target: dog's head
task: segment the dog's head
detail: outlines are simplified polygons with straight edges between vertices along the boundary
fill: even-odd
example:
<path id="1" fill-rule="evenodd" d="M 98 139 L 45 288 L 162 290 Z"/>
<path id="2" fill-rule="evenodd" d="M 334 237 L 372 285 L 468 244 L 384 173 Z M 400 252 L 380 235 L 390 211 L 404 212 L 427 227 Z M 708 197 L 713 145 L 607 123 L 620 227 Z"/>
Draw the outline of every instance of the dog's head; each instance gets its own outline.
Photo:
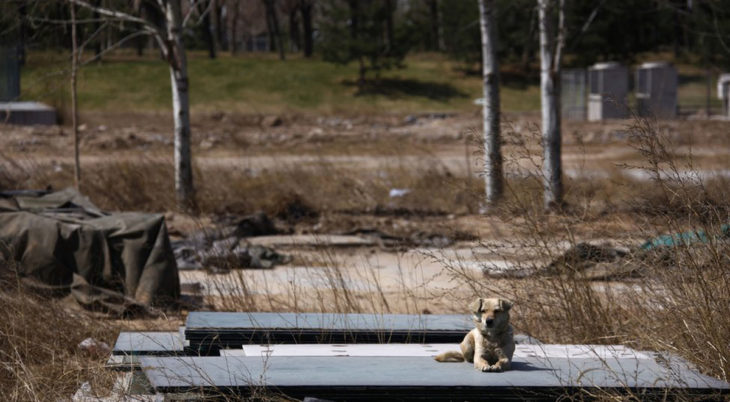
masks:
<path id="1" fill-rule="evenodd" d="M 499 331 L 507 327 L 509 323 L 509 311 L 512 307 L 512 303 L 504 299 L 498 298 L 479 298 L 470 305 L 470 310 L 472 311 L 473 317 L 478 329 L 483 333 Z"/>

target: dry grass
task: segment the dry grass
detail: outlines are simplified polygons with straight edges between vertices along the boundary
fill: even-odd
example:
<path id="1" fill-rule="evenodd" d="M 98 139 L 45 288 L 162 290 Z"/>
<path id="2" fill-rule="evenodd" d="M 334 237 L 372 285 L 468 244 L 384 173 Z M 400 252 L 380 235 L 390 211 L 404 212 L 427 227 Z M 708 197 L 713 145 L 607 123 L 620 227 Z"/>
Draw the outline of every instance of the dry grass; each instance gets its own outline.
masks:
<path id="1" fill-rule="evenodd" d="M 645 157 L 644 169 L 653 179 L 642 184 L 642 191 L 632 190 L 636 196 L 619 207 L 632 213 L 631 232 L 644 239 L 662 234 L 704 229 L 710 240 L 706 243 L 683 244 L 648 252 L 640 251 L 636 240 L 622 244 L 632 251 L 622 263 L 635 265 L 641 278 L 629 278 L 616 282 L 594 282 L 582 278 L 580 261 L 564 261 L 561 274 L 512 281 L 507 288 L 494 286 L 491 281 L 482 281 L 473 291 L 477 294 L 503 294 L 516 300 L 515 318 L 517 328 L 546 342 L 602 344 L 626 344 L 636 348 L 670 352 L 685 358 L 706 373 L 726 381 L 730 380 L 730 286 L 730 243 L 720 227 L 730 222 L 730 192 L 724 180 L 704 180 L 696 175 L 683 173 L 692 170 L 691 160 L 677 160 L 668 150 L 669 142 L 655 130 L 653 121 L 638 118 L 631 130 L 633 146 Z M 532 259 L 517 263 L 518 268 L 533 270 L 559 257 L 566 247 L 575 246 L 580 240 L 576 235 L 586 216 L 573 209 L 558 215 L 550 215 L 538 207 L 536 197 L 517 192 L 513 191 L 508 208 L 522 213 L 524 225 L 518 228 L 513 244 L 534 254 Z M 451 267 L 453 277 L 465 278 L 464 269 Z M 535 175 L 533 186 L 541 180 Z"/>
<path id="2" fill-rule="evenodd" d="M 0 399 L 7 401 L 29 401 L 68 400 L 83 382 L 89 382 L 94 390 L 103 391 L 111 389 L 114 375 L 103 368 L 108 356 L 103 354 L 89 354 L 79 349 L 77 345 L 84 339 L 91 337 L 112 345 L 119 328 L 109 322 L 93 318 L 87 313 L 68 309 L 60 301 L 47 298 L 30 292 L 12 278 L 5 277 L 0 282 L 0 366 Z M 9 272 L 4 266 L 0 272 Z"/>
<path id="3" fill-rule="evenodd" d="M 323 267 L 316 272 L 308 270 L 289 278 L 289 289 L 275 288 L 240 271 L 217 285 L 227 289 L 215 302 L 224 310 L 375 312 L 421 313 L 433 310 L 460 312 L 465 301 L 477 295 L 502 295 L 515 300 L 514 321 L 518 330 L 547 342 L 617 344 L 675 353 L 699 367 L 704 373 L 730 381 L 730 244 L 718 237 L 705 244 L 684 245 L 649 254 L 637 251 L 637 239 L 698 228 L 716 234 L 720 225 L 730 222 L 730 190 L 725 179 L 708 179 L 683 173 L 693 171 L 692 159 L 678 160 L 651 121 L 637 119 L 630 131 L 633 145 L 644 158 L 640 167 L 652 181 L 632 179 L 621 174 L 619 169 L 602 178 L 566 180 L 567 209 L 550 215 L 542 209 L 540 176 L 529 169 L 507 181 L 509 191 L 501 208 L 491 214 L 513 225 L 514 231 L 506 242 L 532 257 L 514 262 L 518 268 L 536 269 L 560 256 L 567 246 L 579 244 L 588 233 L 628 240 L 623 244 L 634 251 L 625 262 L 639 267 L 642 277 L 600 282 L 584 280 L 578 266 L 566 262 L 562 274 L 500 281 L 474 276 L 458 263 L 443 261 L 443 273 L 452 277 L 453 288 L 435 292 L 427 291 L 430 278 L 417 270 L 401 269 L 400 288 L 388 289 L 375 268 L 366 265 L 357 271 L 346 270 L 336 254 L 325 251 L 300 265 Z M 459 177 L 440 165 L 435 157 L 419 163 L 388 166 L 371 170 L 347 169 L 322 161 L 302 166 L 280 164 L 277 169 L 257 171 L 197 166 L 197 208 L 204 214 L 248 213 L 261 210 L 291 223 L 333 213 L 422 215 L 475 214 L 484 187 L 480 179 Z M 45 395 L 69 396 L 81 381 L 108 381 L 99 361 L 79 355 L 75 345 L 88 335 L 111 341 L 113 327 L 64 311 L 56 302 L 35 298 L 12 288 L 0 294 L 6 308 L 0 310 L 1 392 L 10 399 L 46 399 Z M 131 161 L 112 161 L 87 171 L 83 191 L 102 208 L 114 210 L 137 209 L 160 212 L 174 208 L 171 161 L 150 158 Z M 34 171 L 15 170 L 2 177 L 4 188 L 63 186 L 70 183 L 69 168 L 56 173 L 43 166 Z M 593 227 L 613 219 L 624 219 L 619 230 Z M 411 192 L 402 197 L 389 197 L 391 188 L 408 188 Z M 305 290 L 304 281 L 316 281 L 322 285 L 314 293 Z M 486 244 L 497 257 L 504 251 Z M 447 296 L 456 288 L 459 298 Z"/>

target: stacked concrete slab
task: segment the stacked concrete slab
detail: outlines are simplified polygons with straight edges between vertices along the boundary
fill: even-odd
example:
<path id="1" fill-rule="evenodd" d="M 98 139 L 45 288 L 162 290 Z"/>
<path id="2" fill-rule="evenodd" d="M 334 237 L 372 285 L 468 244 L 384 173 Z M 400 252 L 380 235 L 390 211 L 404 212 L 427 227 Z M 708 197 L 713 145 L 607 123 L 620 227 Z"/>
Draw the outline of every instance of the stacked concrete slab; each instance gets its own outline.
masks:
<path id="1" fill-rule="evenodd" d="M 0 48 L 0 124 L 5 123 L 23 125 L 52 125 L 57 123 L 56 111 L 52 107 L 36 102 L 19 102 L 21 77 L 20 72 L 21 64 L 17 46 L 5 46 Z"/>
<path id="2" fill-rule="evenodd" d="M 640 116 L 661 118 L 672 118 L 676 117 L 677 111 L 677 96 L 678 78 L 676 70 L 671 64 L 664 62 L 648 62 L 642 64 L 637 68 L 635 81 L 637 105 L 638 112 Z"/>
<path id="3" fill-rule="evenodd" d="M 681 359 L 669 355 L 638 351 L 619 345 L 547 345 L 525 336 L 516 336 L 517 345 L 511 370 L 503 373 L 481 373 L 467 363 L 437 363 L 432 356 L 448 350 L 458 350 L 458 343 L 472 325 L 467 315 L 318 314 L 272 313 L 222 313 L 192 312 L 179 332 L 159 333 L 121 333 L 110 365 L 116 369 L 127 367 L 131 386 L 142 387 L 145 394 L 184 395 L 187 399 L 213 395 L 222 398 L 229 394 L 240 397 L 284 394 L 288 397 L 302 399 L 308 397 L 336 400 L 472 400 L 495 399 L 548 400 L 575 395 L 604 395 L 629 394 L 639 399 L 682 396 L 711 398 L 730 393 L 730 384 L 699 373 Z"/>
<path id="4" fill-rule="evenodd" d="M 616 62 L 596 63 L 588 69 L 588 75 L 589 86 L 588 109 L 588 121 L 596 121 L 608 119 L 619 119 L 628 117 L 626 102 L 626 98 L 628 91 L 628 72 L 627 68 Z"/>

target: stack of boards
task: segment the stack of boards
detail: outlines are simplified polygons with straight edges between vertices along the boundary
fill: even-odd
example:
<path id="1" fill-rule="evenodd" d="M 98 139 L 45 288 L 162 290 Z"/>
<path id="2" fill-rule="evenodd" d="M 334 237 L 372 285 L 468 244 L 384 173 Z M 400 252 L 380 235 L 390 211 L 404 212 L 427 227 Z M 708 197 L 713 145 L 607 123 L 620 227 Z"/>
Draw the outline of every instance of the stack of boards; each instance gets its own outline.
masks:
<path id="1" fill-rule="evenodd" d="M 461 400 L 488 399 L 551 400 L 565 395 L 593 396 L 627 394 L 641 398 L 671 396 L 717 396 L 730 393 L 730 384 L 699 373 L 681 359 L 670 355 L 638 351 L 619 345 L 555 345 L 541 344 L 528 337 L 519 336 L 511 370 L 503 373 L 480 373 L 467 363 L 437 363 L 432 357 L 446 350 L 459 350 L 458 344 L 473 326 L 469 317 L 460 315 L 437 315 L 242 313 L 191 312 L 180 332 L 122 332 L 117 341 L 109 365 L 117 369 L 130 369 L 148 385 L 148 393 L 220 396 L 231 394 L 244 396 L 279 395 L 301 399 L 306 397 L 330 400 Z"/>

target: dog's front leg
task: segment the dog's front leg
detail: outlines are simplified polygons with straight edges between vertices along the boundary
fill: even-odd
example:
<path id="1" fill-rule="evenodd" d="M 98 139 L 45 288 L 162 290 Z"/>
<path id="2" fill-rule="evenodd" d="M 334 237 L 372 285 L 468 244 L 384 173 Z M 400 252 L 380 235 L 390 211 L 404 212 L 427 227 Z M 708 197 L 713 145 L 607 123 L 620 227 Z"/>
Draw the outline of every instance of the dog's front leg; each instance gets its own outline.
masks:
<path id="1" fill-rule="evenodd" d="M 475 369 L 482 371 L 489 371 L 490 365 L 484 357 L 486 351 L 484 345 L 484 340 L 479 337 L 475 337 L 474 363 Z"/>
<path id="2" fill-rule="evenodd" d="M 510 369 L 511 362 L 509 357 L 505 354 L 502 348 L 497 348 L 495 352 L 498 358 L 497 362 L 489 367 L 488 371 L 496 372 L 500 372 L 505 371 Z"/>
<path id="3" fill-rule="evenodd" d="M 500 357 L 500 358 L 494 365 L 490 366 L 489 370 L 487 371 L 500 372 L 505 371 L 510 369 L 511 362 L 510 361 L 507 357 Z"/>

